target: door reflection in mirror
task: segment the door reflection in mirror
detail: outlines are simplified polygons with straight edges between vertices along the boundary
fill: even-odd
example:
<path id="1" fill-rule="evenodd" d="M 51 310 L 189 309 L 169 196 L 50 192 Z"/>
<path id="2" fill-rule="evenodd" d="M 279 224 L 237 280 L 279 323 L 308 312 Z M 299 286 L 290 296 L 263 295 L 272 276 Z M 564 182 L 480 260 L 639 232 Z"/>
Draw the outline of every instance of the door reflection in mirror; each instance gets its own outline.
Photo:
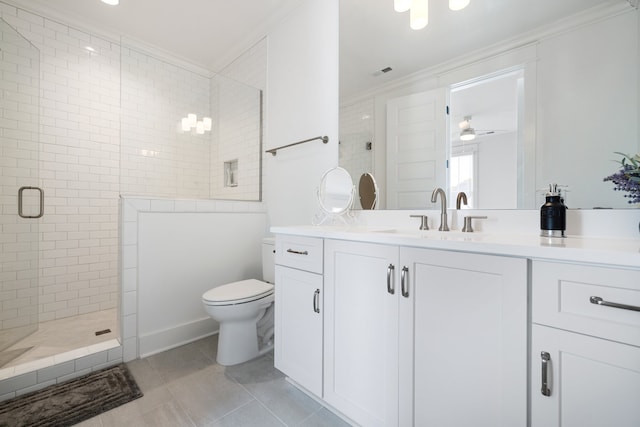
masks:
<path id="1" fill-rule="evenodd" d="M 522 186 L 522 177 L 518 174 L 518 170 L 527 170 L 518 164 L 518 159 L 525 158 L 520 153 L 522 144 L 520 136 L 521 122 L 523 115 L 521 110 L 524 103 L 524 71 L 519 69 L 496 73 L 452 86 L 450 92 L 450 105 L 449 127 L 450 155 L 447 181 L 448 181 L 450 208 L 454 207 L 455 196 L 462 190 L 468 195 L 468 207 L 472 209 L 518 209 L 519 190 Z M 476 136 L 472 139 L 461 138 L 466 129 L 472 129 Z"/>

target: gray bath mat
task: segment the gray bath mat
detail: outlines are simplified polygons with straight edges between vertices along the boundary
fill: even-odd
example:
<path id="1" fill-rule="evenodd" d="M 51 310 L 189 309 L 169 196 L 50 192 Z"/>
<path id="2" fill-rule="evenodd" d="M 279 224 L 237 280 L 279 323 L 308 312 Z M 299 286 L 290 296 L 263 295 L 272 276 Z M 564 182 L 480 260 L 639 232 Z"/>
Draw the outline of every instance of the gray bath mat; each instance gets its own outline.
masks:
<path id="1" fill-rule="evenodd" d="M 92 373 L 61 384 L 53 385 L 38 391 L 0 403 L 0 426 L 9 426 L 13 427 L 24 426 L 70 426 L 90 418 L 142 396 L 142 392 L 124 363 L 116 366 Z"/>

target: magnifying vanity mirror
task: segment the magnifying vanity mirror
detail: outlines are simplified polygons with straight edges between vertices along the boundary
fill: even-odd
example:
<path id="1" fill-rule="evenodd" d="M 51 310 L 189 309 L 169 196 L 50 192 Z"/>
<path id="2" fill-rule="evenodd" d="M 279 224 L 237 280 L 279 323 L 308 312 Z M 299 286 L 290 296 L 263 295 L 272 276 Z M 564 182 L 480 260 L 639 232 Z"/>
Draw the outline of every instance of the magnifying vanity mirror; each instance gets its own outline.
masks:
<path id="1" fill-rule="evenodd" d="M 340 165 L 353 176 L 374 175 L 379 187 L 377 209 L 434 209 L 429 196 L 435 187 L 446 189 L 451 209 L 459 190 L 469 194 L 469 209 L 537 209 L 544 201 L 544 190 L 551 182 L 567 186 L 566 205 L 571 209 L 628 208 L 627 200 L 603 179 L 618 170 L 620 157 L 614 153 L 640 153 L 639 18 L 637 3 L 626 0 L 491 0 L 472 0 L 465 9 L 454 12 L 448 9 L 446 1 L 429 1 L 429 25 L 420 31 L 410 29 L 407 15 L 394 12 L 392 0 L 340 0 Z"/>
<path id="2" fill-rule="evenodd" d="M 354 193 L 354 186 L 351 176 L 348 171 L 340 167 L 336 167 L 327 171 L 322 177 L 317 191 L 318 201 L 321 210 L 314 218 L 313 225 L 319 225 L 330 220 L 332 221 L 339 220 L 347 224 L 350 211 L 353 205 Z"/>
<path id="3" fill-rule="evenodd" d="M 363 173 L 359 181 L 358 191 L 360 202 L 361 208 L 364 210 L 372 210 L 376 208 L 377 202 L 378 187 L 374 178 L 371 174 L 367 173 Z"/>

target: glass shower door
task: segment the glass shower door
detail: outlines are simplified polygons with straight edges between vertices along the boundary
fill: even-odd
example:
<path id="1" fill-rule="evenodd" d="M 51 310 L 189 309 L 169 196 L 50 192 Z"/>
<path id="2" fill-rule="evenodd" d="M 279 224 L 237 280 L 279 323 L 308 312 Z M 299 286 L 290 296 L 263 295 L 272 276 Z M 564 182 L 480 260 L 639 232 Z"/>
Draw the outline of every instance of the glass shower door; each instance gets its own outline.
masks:
<path id="1" fill-rule="evenodd" d="M 40 55 L 39 50 L 23 37 L 5 21 L 0 18 L 0 243 L 0 368 L 25 349 L 12 350 L 7 348 L 38 329 L 38 315 L 39 241 L 38 218 L 42 216 L 44 195 L 39 187 L 39 139 Z"/>

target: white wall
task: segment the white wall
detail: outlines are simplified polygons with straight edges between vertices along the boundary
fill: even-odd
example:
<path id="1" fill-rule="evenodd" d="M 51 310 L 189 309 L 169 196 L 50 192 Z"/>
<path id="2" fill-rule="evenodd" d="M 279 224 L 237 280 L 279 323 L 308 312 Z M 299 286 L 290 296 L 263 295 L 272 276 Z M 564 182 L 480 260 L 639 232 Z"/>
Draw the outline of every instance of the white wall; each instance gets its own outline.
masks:
<path id="1" fill-rule="evenodd" d="M 538 189 L 550 183 L 564 184 L 569 186 L 567 206 L 593 207 L 593 193 L 599 194 L 599 207 L 627 207 L 626 201 L 610 182 L 602 182 L 603 178 L 616 172 L 620 166 L 612 160 L 621 160 L 614 152 L 637 153 L 640 149 L 640 141 L 638 137 L 638 51 L 639 37 L 636 13 L 624 14 L 573 30 L 541 42 L 538 48 L 538 58 L 537 69 L 538 81 L 537 183 Z M 585 177 L 592 178 L 585 182 Z"/>
<path id="2" fill-rule="evenodd" d="M 478 150 L 478 198 L 477 209 L 517 209 L 517 137 L 515 133 L 481 136 L 476 139 Z"/>
<path id="3" fill-rule="evenodd" d="M 316 189 L 324 172 L 338 164 L 338 0 L 305 0 L 283 23 L 268 36 L 267 118 L 268 122 L 266 142 L 266 149 L 272 148 L 323 135 L 329 136 L 329 143 L 325 145 L 319 140 L 279 151 L 276 156 L 266 156 L 265 200 L 269 203 L 270 225 L 299 224 L 309 224 L 317 209 Z"/>
<path id="4" fill-rule="evenodd" d="M 157 352 L 214 332 L 218 327 L 205 311 L 201 299 L 202 294 L 208 290 L 226 283 L 250 278 L 261 279 L 261 240 L 266 228 L 266 215 L 262 212 L 148 212 L 139 214 L 138 231 L 138 334 L 141 356 Z"/>
<path id="5" fill-rule="evenodd" d="M 202 294 L 205 290 L 220 284 L 257 276 L 261 270 L 261 239 L 266 233 L 266 205 L 256 202 L 201 200 L 177 200 L 121 197 L 122 307 L 122 333 L 123 359 L 127 361 L 196 339 L 215 332 L 217 328 L 213 321 L 208 319 L 200 304 Z M 226 252 L 233 254 L 232 260 L 226 265 L 220 261 L 229 261 Z M 169 308 L 176 301 L 181 301 L 173 308 Z"/>

